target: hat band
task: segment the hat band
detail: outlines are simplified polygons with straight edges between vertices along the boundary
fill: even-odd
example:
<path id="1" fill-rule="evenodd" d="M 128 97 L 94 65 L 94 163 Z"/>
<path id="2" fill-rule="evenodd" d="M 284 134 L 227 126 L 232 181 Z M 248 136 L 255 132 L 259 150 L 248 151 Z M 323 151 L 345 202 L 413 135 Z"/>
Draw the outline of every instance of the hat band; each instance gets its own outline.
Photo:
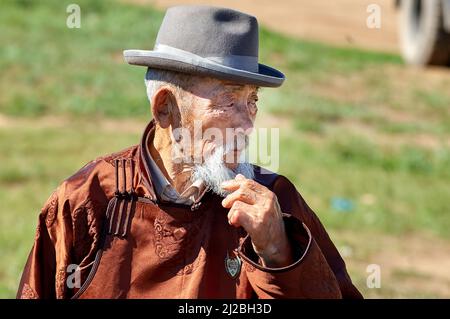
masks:
<path id="1" fill-rule="evenodd" d="M 191 60 L 194 65 L 198 61 L 203 61 L 206 59 L 212 62 L 220 64 L 229 67 L 255 73 L 259 72 L 258 58 L 254 56 L 233 55 L 221 56 L 211 56 L 203 57 L 193 53 L 187 51 L 163 44 L 156 44 L 153 51 L 169 54 L 176 55 Z"/>

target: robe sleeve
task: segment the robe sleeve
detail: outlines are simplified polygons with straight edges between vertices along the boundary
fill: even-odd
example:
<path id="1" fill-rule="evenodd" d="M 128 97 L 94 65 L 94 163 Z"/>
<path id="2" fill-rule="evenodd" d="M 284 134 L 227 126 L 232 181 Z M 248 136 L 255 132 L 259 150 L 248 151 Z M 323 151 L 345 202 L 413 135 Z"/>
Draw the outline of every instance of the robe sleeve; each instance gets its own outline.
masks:
<path id="1" fill-rule="evenodd" d="M 55 298 L 56 255 L 55 248 L 55 241 L 51 238 L 50 231 L 48 227 L 52 224 L 57 213 L 57 196 L 54 192 L 45 204 L 38 218 L 38 223 L 33 246 L 26 262 L 22 275 L 17 294 L 17 298 L 26 299 Z"/>
<path id="2" fill-rule="evenodd" d="M 281 176 L 274 183 L 273 190 L 277 197 L 281 207 L 286 231 L 292 250 L 294 262 L 290 265 L 280 268 L 270 268 L 262 266 L 251 244 L 251 238 L 247 236 L 243 241 L 238 251 L 245 264 L 245 270 L 249 281 L 258 298 L 321 298 L 362 298 L 362 296 L 352 283 L 346 269 L 345 264 L 320 221 L 291 183 L 285 177 Z"/>
<path id="3" fill-rule="evenodd" d="M 45 203 L 39 215 L 37 228 L 33 246 L 26 262 L 22 275 L 16 298 L 51 299 L 55 298 L 60 299 L 69 298 L 74 295 L 84 281 L 88 274 L 98 248 L 100 229 L 102 220 L 100 215 L 104 212 L 103 206 L 97 208 L 91 199 L 84 196 L 78 198 L 70 199 L 65 196 L 66 193 L 73 193 L 67 183 L 62 183 Z"/>

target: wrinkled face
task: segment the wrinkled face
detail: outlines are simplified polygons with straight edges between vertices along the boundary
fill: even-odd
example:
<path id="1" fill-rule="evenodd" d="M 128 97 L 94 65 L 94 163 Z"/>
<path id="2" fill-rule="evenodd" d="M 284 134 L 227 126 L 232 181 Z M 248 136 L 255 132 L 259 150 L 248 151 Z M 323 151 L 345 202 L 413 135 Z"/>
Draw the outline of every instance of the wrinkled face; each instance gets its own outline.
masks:
<path id="1" fill-rule="evenodd" d="M 200 82 L 193 85 L 188 99 L 189 106 L 182 116 L 183 126 L 188 128 L 196 143 L 190 147 L 191 151 L 196 155 L 201 153 L 203 158 L 210 156 L 215 150 L 221 146 L 226 149 L 226 159 L 224 159 L 226 166 L 233 169 L 237 165 L 238 159 L 248 142 L 248 136 L 252 131 L 257 111 L 258 91 L 258 87 L 251 85 L 245 85 L 209 78 L 202 78 Z"/>

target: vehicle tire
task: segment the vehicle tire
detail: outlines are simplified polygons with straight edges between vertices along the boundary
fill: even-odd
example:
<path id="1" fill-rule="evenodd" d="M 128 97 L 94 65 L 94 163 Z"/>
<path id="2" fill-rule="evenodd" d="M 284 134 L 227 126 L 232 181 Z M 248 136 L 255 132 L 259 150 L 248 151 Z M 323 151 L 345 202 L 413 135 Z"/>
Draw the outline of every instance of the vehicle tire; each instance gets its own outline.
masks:
<path id="1" fill-rule="evenodd" d="M 400 33 L 402 52 L 403 57 L 407 63 L 415 65 L 450 65 L 450 34 L 446 32 L 443 27 L 443 12 L 441 0 L 402 0 L 400 4 Z"/>

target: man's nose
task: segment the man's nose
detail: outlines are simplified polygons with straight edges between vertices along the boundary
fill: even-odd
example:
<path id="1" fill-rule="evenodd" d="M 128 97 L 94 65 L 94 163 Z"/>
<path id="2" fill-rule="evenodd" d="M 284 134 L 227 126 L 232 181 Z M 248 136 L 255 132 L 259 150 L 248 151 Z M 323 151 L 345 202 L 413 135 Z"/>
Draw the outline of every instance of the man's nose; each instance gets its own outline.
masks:
<path id="1" fill-rule="evenodd" d="M 246 105 L 240 105 L 242 106 L 238 108 L 238 112 L 235 116 L 235 121 L 234 126 L 237 130 L 238 127 L 241 130 L 247 135 L 251 134 L 253 130 L 254 124 L 253 125 L 253 120 Z"/>
<path id="2" fill-rule="evenodd" d="M 245 133 L 245 134 L 250 135 L 252 132 L 254 127 L 253 122 L 250 118 L 251 117 L 245 117 L 247 118 L 243 121 L 242 126 L 241 126 Z"/>
<path id="3" fill-rule="evenodd" d="M 234 128 L 239 130 L 246 135 L 248 135 L 252 133 L 254 127 L 253 122 L 249 115 L 243 112 L 241 114 L 237 114 L 237 122 L 236 120 L 234 124 Z"/>

